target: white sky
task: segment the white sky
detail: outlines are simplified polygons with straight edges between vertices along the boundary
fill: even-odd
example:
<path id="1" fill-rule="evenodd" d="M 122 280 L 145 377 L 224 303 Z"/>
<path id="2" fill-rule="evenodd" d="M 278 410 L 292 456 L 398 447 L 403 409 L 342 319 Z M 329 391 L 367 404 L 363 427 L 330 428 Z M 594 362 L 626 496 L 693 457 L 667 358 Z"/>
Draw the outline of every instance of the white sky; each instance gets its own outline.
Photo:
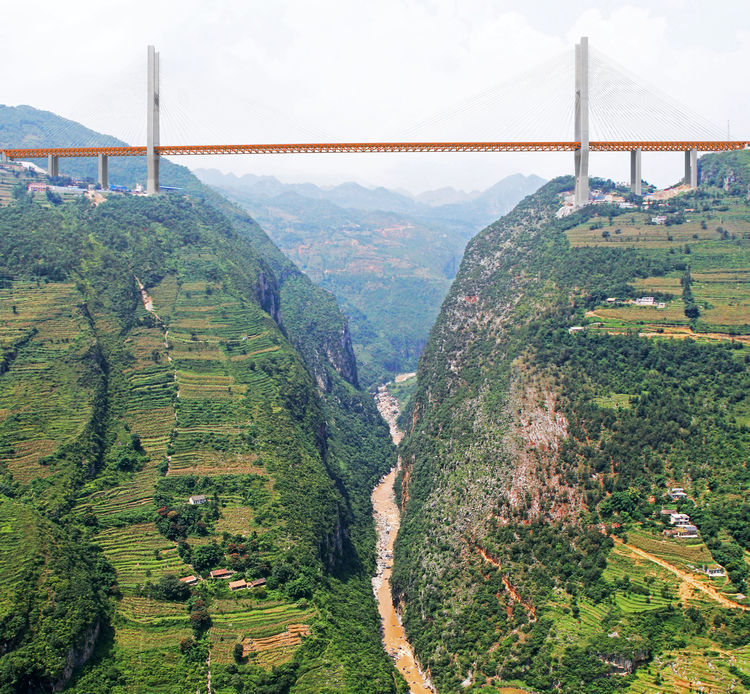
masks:
<path id="1" fill-rule="evenodd" d="M 571 58 L 573 44 L 587 34 L 592 46 L 722 128 L 730 121 L 732 137 L 750 139 L 750 90 L 746 76 L 750 58 L 750 3 L 746 0 L 634 0 L 630 2 L 453 0 L 107 0 L 103 2 L 4 0 L 0 30 L 1 104 L 27 104 L 55 112 L 134 143 L 145 143 L 145 45 L 155 44 L 162 61 L 162 143 L 259 142 L 402 139 L 415 123 L 452 109 L 474 95 L 517 75 L 534 64 Z M 214 167 L 227 172 L 275 175 L 286 181 L 311 181 L 328 184 L 351 180 L 417 192 L 447 185 L 465 189 L 485 188 L 511 172 L 536 173 L 547 178 L 571 172 L 573 154 L 493 154 L 267 155 L 178 159 L 192 168 Z M 413 134 L 415 139 L 506 139 L 505 125 L 515 105 L 500 101 L 479 113 L 471 112 Z M 643 176 L 663 186 L 682 176 L 682 154 L 644 154 Z M 629 177 L 628 155 L 592 154 L 591 173 L 621 180 Z"/>

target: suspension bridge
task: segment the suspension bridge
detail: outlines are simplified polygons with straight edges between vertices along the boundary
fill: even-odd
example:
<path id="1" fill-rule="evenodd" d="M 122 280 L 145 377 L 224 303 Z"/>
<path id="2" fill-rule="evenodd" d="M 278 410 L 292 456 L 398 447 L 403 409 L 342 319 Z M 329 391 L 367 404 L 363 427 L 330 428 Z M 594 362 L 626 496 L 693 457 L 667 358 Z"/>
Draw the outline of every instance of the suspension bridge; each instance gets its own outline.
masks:
<path id="1" fill-rule="evenodd" d="M 587 204 L 589 197 L 589 153 L 594 152 L 630 152 L 630 190 L 637 195 L 641 194 L 641 152 L 684 152 L 684 182 L 694 188 L 698 182 L 698 152 L 713 152 L 750 149 L 750 141 L 716 137 L 718 129 L 692 113 L 662 97 L 654 96 L 629 77 L 624 77 L 601 59 L 594 63 L 597 89 L 595 100 L 591 99 L 591 67 L 587 37 L 583 37 L 575 47 L 573 108 L 574 114 L 573 140 L 538 141 L 522 140 L 492 141 L 450 141 L 316 142 L 311 143 L 162 145 L 160 141 L 160 84 L 159 53 L 150 45 L 147 51 L 147 110 L 145 146 L 93 146 L 0 148 L 0 156 L 6 160 L 47 158 L 49 176 L 59 175 L 59 159 L 69 157 L 98 157 L 98 183 L 108 187 L 108 157 L 145 157 L 147 164 L 147 194 L 156 194 L 159 190 L 159 160 L 160 156 L 213 155 L 393 152 L 570 152 L 574 153 L 575 197 L 577 207 Z M 678 139 L 652 138 L 637 135 L 645 114 L 657 121 L 662 130 L 689 132 L 689 136 Z M 609 139 L 591 140 L 590 114 L 598 117 Z M 619 133 L 612 123 L 618 118 L 627 120 L 627 138 L 611 137 Z"/>

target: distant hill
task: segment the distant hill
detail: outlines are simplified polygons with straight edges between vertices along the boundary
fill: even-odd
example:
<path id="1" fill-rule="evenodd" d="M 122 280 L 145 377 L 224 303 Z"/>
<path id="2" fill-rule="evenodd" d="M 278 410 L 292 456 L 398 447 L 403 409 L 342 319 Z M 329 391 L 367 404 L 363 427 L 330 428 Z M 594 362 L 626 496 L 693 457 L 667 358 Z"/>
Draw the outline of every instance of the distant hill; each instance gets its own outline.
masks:
<path id="1" fill-rule="evenodd" d="M 130 144 L 111 136 L 98 133 L 74 121 L 63 118 L 53 113 L 24 105 L 15 107 L 0 105 L 0 145 L 9 148 L 59 147 L 82 146 L 126 146 Z M 137 183 L 146 184 L 146 163 L 143 157 L 109 157 L 109 183 L 132 187 Z M 95 181 L 98 174 L 96 158 L 63 158 L 60 162 L 60 174 Z M 161 182 L 165 185 L 180 187 L 196 188 L 196 180 L 185 167 L 177 166 L 166 160 L 162 160 L 160 168 Z M 47 160 L 35 160 L 36 165 L 46 168 Z"/>
<path id="2" fill-rule="evenodd" d="M 286 184 L 271 176 L 265 176 L 224 174 L 214 169 L 198 169 L 193 171 L 203 182 L 221 189 L 235 192 L 256 200 L 275 197 L 287 192 L 293 192 L 307 198 L 327 200 L 342 208 L 375 211 L 392 212 L 414 217 L 423 217 L 436 220 L 449 220 L 453 222 L 485 225 L 509 209 L 521 198 L 539 188 L 546 181 L 538 176 L 517 174 L 506 177 L 485 191 L 463 192 L 449 187 L 413 196 L 381 187 L 368 188 L 354 182 L 346 182 L 330 188 L 324 188 L 310 183 Z"/>
<path id="3" fill-rule="evenodd" d="M 486 191 L 470 195 L 447 189 L 416 198 L 380 187 L 371 190 L 351 181 L 328 189 L 311 184 L 283 184 L 274 177 L 247 175 L 240 177 L 211 170 L 197 169 L 199 177 L 245 207 L 258 220 L 287 255 L 317 283 L 333 292 L 351 319 L 352 336 L 363 380 L 367 384 L 392 378 L 397 372 L 414 370 L 428 333 L 458 265 L 464 246 L 479 228 L 505 211 L 544 182 L 536 176 L 511 175 Z"/>

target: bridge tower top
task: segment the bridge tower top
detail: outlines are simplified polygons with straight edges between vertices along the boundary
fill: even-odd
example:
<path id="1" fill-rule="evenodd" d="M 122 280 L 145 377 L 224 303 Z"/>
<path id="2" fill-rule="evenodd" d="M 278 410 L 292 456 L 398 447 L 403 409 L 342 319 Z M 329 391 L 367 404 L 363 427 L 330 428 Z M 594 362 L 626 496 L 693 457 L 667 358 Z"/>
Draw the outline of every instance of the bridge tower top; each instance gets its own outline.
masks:
<path id="1" fill-rule="evenodd" d="M 587 204 L 589 195 L 589 64 L 588 37 L 582 37 L 579 44 L 575 48 L 575 111 L 574 140 L 581 144 L 575 153 L 575 205 L 579 207 Z"/>
<path id="2" fill-rule="evenodd" d="M 152 195 L 159 191 L 159 155 L 156 149 L 160 144 L 160 124 L 159 117 L 160 113 L 159 94 L 159 53 L 155 49 L 153 45 L 149 45 L 147 51 L 147 144 L 146 148 L 147 168 L 147 194 Z"/>

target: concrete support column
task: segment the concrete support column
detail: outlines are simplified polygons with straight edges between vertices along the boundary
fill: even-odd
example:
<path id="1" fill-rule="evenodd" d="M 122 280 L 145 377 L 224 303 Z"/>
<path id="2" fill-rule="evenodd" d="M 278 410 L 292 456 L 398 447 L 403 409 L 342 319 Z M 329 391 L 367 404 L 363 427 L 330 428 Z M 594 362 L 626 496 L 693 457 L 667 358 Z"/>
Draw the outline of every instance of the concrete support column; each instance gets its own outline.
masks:
<path id="1" fill-rule="evenodd" d="M 51 177 L 55 177 L 59 175 L 59 157 L 56 155 L 48 155 L 48 175 Z"/>
<path id="2" fill-rule="evenodd" d="M 698 176 L 697 153 L 696 149 L 685 150 L 685 172 L 684 183 L 694 188 L 698 186 Z"/>
<path id="3" fill-rule="evenodd" d="M 0 152 L 0 162 L 4 163 L 8 161 L 7 155 L 6 155 L 5 151 L 1 151 L 3 152 Z"/>
<path id="4" fill-rule="evenodd" d="M 154 46 L 148 46 L 147 91 L 147 183 L 146 191 L 149 196 L 159 192 L 159 157 L 154 148 L 159 145 L 159 53 L 155 51 Z"/>
<path id="5" fill-rule="evenodd" d="M 641 154 L 641 148 L 636 148 L 630 152 L 631 169 L 631 193 L 638 196 L 642 195 Z"/>
<path id="6" fill-rule="evenodd" d="M 575 96 L 575 141 L 580 142 L 580 147 L 575 153 L 575 203 L 577 208 L 588 204 L 589 192 L 589 97 L 588 80 L 588 37 L 582 37 L 580 43 L 576 45 Z"/>
<path id="7" fill-rule="evenodd" d="M 103 190 L 108 188 L 108 159 L 107 155 L 99 154 L 98 157 L 98 182 L 101 186 Z"/>

